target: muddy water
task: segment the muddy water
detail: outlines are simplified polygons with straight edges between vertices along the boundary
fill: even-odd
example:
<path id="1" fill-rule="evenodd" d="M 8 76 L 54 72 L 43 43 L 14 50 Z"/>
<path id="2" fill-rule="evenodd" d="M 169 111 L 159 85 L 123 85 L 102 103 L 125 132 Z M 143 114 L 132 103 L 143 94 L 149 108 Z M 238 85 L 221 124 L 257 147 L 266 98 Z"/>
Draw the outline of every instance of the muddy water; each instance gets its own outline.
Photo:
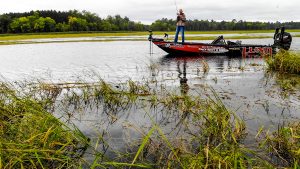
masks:
<path id="1" fill-rule="evenodd" d="M 300 96 L 299 92 L 285 94 L 276 82 L 276 77 L 267 73 L 265 69 L 265 61 L 261 58 L 232 58 L 227 56 L 193 57 L 173 57 L 154 47 L 154 54 L 149 54 L 149 42 L 117 41 L 114 42 L 93 42 L 59 43 L 32 44 L 0 46 L 0 73 L 4 81 L 19 81 L 31 79 L 40 79 L 53 82 L 72 82 L 80 80 L 91 82 L 96 81 L 102 78 L 106 81 L 116 83 L 121 83 L 130 79 L 134 81 L 151 83 L 165 86 L 182 94 L 188 93 L 196 95 L 205 93 L 205 88 L 209 86 L 215 89 L 228 108 L 238 113 L 247 123 L 249 135 L 254 136 L 260 126 L 274 128 L 284 122 L 300 118 Z M 180 133 L 184 137 L 184 129 L 180 127 L 181 116 L 175 113 L 166 114 L 159 110 L 145 110 L 142 103 L 121 112 L 107 112 L 104 107 L 85 108 L 78 110 L 57 108 L 57 117 L 70 118 L 82 131 L 96 142 L 99 136 L 103 136 L 110 150 L 121 150 L 135 142 L 136 138 L 147 132 L 154 121 L 167 132 Z M 267 39 L 242 40 L 244 43 L 271 44 L 273 40 Z M 300 50 L 300 38 L 294 38 L 292 50 Z M 202 61 L 206 61 L 209 66 L 209 72 L 204 74 Z M 183 85 L 188 86 L 186 91 L 180 90 Z M 66 112 L 76 112 L 70 116 L 66 117 Z"/>

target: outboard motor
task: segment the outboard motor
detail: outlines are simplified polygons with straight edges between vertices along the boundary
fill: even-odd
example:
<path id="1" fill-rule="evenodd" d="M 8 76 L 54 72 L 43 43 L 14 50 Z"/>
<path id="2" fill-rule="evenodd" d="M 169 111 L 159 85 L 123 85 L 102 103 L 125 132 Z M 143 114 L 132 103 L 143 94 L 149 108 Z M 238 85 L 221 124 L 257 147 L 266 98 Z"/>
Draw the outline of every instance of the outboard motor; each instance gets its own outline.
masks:
<path id="1" fill-rule="evenodd" d="M 225 45 L 226 43 L 222 35 L 218 37 L 210 44 L 221 45 Z"/>
<path id="2" fill-rule="evenodd" d="M 274 40 L 274 46 L 280 49 L 289 50 L 292 42 L 292 37 L 290 33 L 286 32 L 285 31 L 285 27 L 281 27 L 281 31 L 279 33 L 280 28 L 276 28 L 275 33 L 273 38 Z"/>

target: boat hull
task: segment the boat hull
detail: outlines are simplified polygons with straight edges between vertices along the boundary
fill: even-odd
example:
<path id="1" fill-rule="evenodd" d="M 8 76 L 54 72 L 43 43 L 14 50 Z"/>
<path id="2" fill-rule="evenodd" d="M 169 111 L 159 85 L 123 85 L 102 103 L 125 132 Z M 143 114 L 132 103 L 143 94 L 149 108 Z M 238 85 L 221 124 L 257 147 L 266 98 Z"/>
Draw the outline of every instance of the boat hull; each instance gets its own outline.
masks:
<path id="1" fill-rule="evenodd" d="M 162 39 L 153 39 L 152 42 L 167 53 L 174 55 L 223 55 L 238 56 L 259 55 L 272 55 L 274 50 L 273 46 L 267 45 L 238 45 L 220 44 L 198 43 L 191 42 L 187 43 L 177 43 L 165 41 Z"/>

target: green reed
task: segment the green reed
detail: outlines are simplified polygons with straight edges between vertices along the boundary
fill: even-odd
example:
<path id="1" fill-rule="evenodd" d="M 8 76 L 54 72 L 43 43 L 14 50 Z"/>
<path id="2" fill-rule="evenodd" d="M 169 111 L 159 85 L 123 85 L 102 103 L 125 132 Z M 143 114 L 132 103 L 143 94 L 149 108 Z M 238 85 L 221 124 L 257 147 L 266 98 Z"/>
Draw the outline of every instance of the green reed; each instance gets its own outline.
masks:
<path id="1" fill-rule="evenodd" d="M 267 59 L 268 68 L 271 70 L 273 70 L 277 71 L 281 73 L 285 73 L 300 74 L 300 54 L 298 53 L 286 51 L 284 50 L 280 50 L 276 55 Z"/>
<path id="2" fill-rule="evenodd" d="M 81 157 L 85 151 L 87 147 L 89 139 L 82 134 L 75 126 L 71 127 L 67 126 L 56 118 L 45 109 L 45 107 L 48 101 L 38 100 L 34 99 L 30 96 L 21 93 L 10 85 L 1 83 L 0 86 L 0 168 L 69 168 L 75 167 L 83 162 Z"/>
<path id="3" fill-rule="evenodd" d="M 290 123 L 286 125 L 279 125 L 277 131 L 273 131 L 273 132 L 266 131 L 262 133 L 263 137 L 262 141 L 261 142 L 261 147 L 266 148 L 266 151 L 268 151 L 270 156 L 274 159 L 274 161 L 280 164 L 285 167 L 295 168 L 299 168 L 300 166 L 300 123 L 299 121 L 295 121 Z M 276 157 L 275 159 L 273 158 Z"/>

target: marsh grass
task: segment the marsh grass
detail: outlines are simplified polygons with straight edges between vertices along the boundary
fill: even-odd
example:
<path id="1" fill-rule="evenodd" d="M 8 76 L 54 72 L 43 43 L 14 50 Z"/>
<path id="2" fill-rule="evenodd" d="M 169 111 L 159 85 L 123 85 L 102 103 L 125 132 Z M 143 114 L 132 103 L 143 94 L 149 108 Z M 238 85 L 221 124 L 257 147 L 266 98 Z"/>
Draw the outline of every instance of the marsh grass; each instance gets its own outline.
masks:
<path id="1" fill-rule="evenodd" d="M 285 91 L 288 92 L 294 92 L 298 91 L 299 88 L 300 90 L 300 78 L 299 76 L 285 75 L 277 75 L 276 78 L 276 82 L 280 85 L 281 89 L 285 92 Z"/>
<path id="2" fill-rule="evenodd" d="M 277 131 L 271 132 L 267 131 L 263 133 L 263 138 L 261 142 L 261 147 L 267 147 L 267 151 L 271 154 L 269 154 L 274 160 L 276 162 L 281 165 L 285 167 L 298 168 L 300 167 L 300 122 L 298 121 L 299 122 L 294 122 L 290 123 L 287 125 L 279 125 Z"/>
<path id="3" fill-rule="evenodd" d="M 189 152 L 180 154 L 181 159 L 184 164 L 185 168 L 241 168 L 249 166 L 251 159 L 245 154 L 249 151 L 241 144 L 243 139 L 246 135 L 246 130 L 244 122 L 240 119 L 232 112 L 228 110 L 218 97 L 217 98 L 215 94 L 212 98 L 209 98 L 204 106 L 203 112 L 199 112 L 193 115 L 195 119 L 195 125 L 199 128 L 197 133 L 192 133 L 193 139 L 197 146 L 196 148 L 192 149 Z"/>
<path id="4" fill-rule="evenodd" d="M 1 168 L 69 168 L 75 167 L 84 161 L 80 159 L 87 147 L 89 139 L 82 134 L 76 127 L 69 127 L 60 121 L 51 114 L 45 110 L 45 102 L 36 100 L 29 96 L 20 93 L 10 85 L 1 83 L 0 87 L 0 160 Z"/>
<path id="5" fill-rule="evenodd" d="M 124 155 L 122 161 L 114 161 L 102 163 L 99 161 L 94 161 L 95 166 L 106 166 L 108 165 L 116 167 L 137 167 L 148 168 L 152 166 L 163 168 L 245 168 L 255 166 L 263 163 L 259 158 L 255 158 L 255 154 L 242 144 L 244 137 L 247 136 L 245 123 L 236 115 L 232 112 L 228 110 L 212 89 L 213 96 L 206 99 L 187 95 L 183 96 L 168 92 L 157 95 L 153 93 L 146 87 L 140 87 L 131 81 L 127 84 L 129 88 L 119 86 L 118 92 L 107 86 L 109 84 L 101 84 L 103 92 L 100 92 L 102 98 L 111 98 L 111 94 L 117 94 L 119 99 L 122 100 L 120 95 L 128 95 L 129 91 L 138 98 L 132 101 L 137 102 L 141 97 L 145 99 L 150 97 L 150 107 L 153 107 L 152 103 L 163 111 L 168 112 L 176 112 L 186 116 L 182 116 L 182 118 L 188 117 L 192 120 L 188 120 L 189 126 L 194 126 L 188 129 L 188 139 L 170 138 L 155 122 L 148 133 L 142 134 L 145 136 L 139 141 L 134 143 L 135 147 L 131 151 Z M 128 104 L 125 102 L 118 102 L 121 104 Z M 105 99 L 102 101 L 107 104 Z M 146 90 L 146 95 L 144 94 Z"/>
<path id="6" fill-rule="evenodd" d="M 243 143 L 247 134 L 246 124 L 239 116 L 226 107 L 213 88 L 208 88 L 206 93 L 198 93 L 188 94 L 170 90 L 163 86 L 158 86 L 149 82 L 141 83 L 130 80 L 125 83 L 118 84 L 105 82 L 102 78 L 93 83 L 84 82 L 55 84 L 42 82 L 19 85 L 22 92 L 7 84 L 1 84 L 0 93 L 0 150 L 0 168 L 48 168 L 75 168 L 79 167 L 96 168 L 268 168 L 284 166 L 272 161 L 266 161 L 257 154 L 257 149 L 252 149 Z M 71 117 L 79 110 L 86 112 L 88 108 L 97 108 L 108 115 L 114 115 L 116 121 L 125 110 L 137 110 L 132 108 L 133 106 L 145 110 L 151 125 L 146 129 L 131 125 L 128 126 L 142 136 L 131 142 L 124 152 L 115 152 L 118 156 L 114 158 L 106 157 L 106 150 L 100 150 L 96 147 L 104 146 L 109 147 L 108 141 L 101 135 L 96 143 L 91 144 L 88 138 L 74 126 L 63 123 L 48 112 L 53 112 L 57 105 L 64 106 L 71 113 L 66 116 Z M 281 157 L 290 166 L 299 166 L 299 124 L 291 125 L 283 129 L 278 130 L 278 134 L 261 134 L 264 145 L 271 147 L 265 151 Z M 154 120 L 153 112 L 163 114 L 167 119 L 173 115 L 178 118 L 177 122 L 171 132 L 166 132 L 162 126 Z M 87 148 L 93 149 L 92 154 L 94 158 L 93 162 L 88 162 L 82 157 Z M 181 127 L 185 127 L 182 134 L 177 133 Z"/>
<path id="7" fill-rule="evenodd" d="M 172 103 L 170 108 L 176 105 L 180 112 L 184 112 L 189 114 L 188 126 L 185 137 L 171 137 L 163 132 L 162 128 L 152 120 L 152 126 L 148 133 L 145 133 L 139 142 L 135 144 L 135 148 L 127 156 L 128 160 L 132 159 L 131 165 L 136 163 L 141 164 L 147 164 L 150 166 L 157 168 L 243 168 L 266 167 L 270 165 L 255 155 L 255 152 L 243 145 L 243 141 L 246 135 L 247 135 L 245 123 L 234 113 L 228 110 L 212 89 L 213 95 L 206 100 L 195 97 L 185 97 L 172 96 L 168 102 L 163 101 L 162 104 L 169 105 Z"/>
<path id="8" fill-rule="evenodd" d="M 267 61 L 268 66 L 269 70 L 272 70 L 277 71 L 281 73 L 287 73 L 296 74 L 300 74 L 300 54 L 283 50 L 280 50 L 274 57 L 270 57 Z"/>
<path id="9" fill-rule="evenodd" d="M 299 99 L 299 95 L 300 83 L 300 76 L 296 74 L 282 73 L 275 71 L 268 71 L 270 72 L 266 72 L 265 75 L 267 81 L 271 81 L 269 80 L 275 81 L 276 87 L 276 88 L 280 89 L 275 92 L 275 93 L 281 97 L 282 97 L 282 99 L 294 98 L 294 97 Z"/>

